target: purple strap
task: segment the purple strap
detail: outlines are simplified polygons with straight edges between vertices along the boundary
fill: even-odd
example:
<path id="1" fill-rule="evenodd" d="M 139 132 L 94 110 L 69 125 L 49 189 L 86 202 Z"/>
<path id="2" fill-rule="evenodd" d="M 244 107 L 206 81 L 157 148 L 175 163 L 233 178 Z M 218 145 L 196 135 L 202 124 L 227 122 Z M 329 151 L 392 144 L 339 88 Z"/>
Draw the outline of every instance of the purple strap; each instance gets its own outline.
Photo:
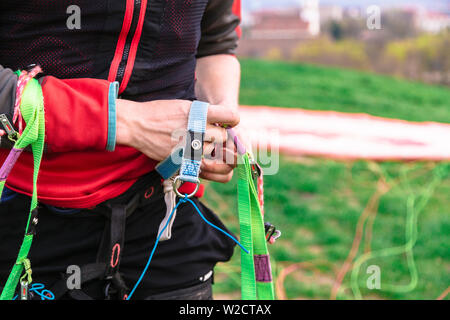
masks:
<path id="1" fill-rule="evenodd" d="M 254 255 L 255 274 L 256 280 L 256 281 L 261 282 L 272 282 L 272 276 L 269 255 Z"/>
<path id="2" fill-rule="evenodd" d="M 0 169 L 0 182 L 6 180 L 11 171 L 19 157 L 23 151 L 25 149 L 20 149 L 12 148 L 8 156 Z"/>
<path id="3" fill-rule="evenodd" d="M 244 145 L 241 142 L 235 132 L 232 128 L 228 128 L 227 131 L 228 135 L 232 138 L 235 145 L 238 153 L 239 155 L 243 155 L 246 153 L 246 149 Z"/>

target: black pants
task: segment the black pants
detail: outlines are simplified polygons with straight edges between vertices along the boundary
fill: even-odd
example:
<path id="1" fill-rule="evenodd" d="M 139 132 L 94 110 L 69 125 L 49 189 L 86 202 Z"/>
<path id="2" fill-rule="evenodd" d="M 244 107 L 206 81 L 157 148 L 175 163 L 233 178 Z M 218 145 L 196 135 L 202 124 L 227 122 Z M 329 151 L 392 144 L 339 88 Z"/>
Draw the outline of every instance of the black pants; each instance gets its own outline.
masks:
<path id="1" fill-rule="evenodd" d="M 144 267 L 155 242 L 159 225 L 164 216 L 166 209 L 160 178 L 156 173 L 152 173 L 139 181 L 124 194 L 91 210 L 86 210 L 67 212 L 41 204 L 38 215 L 39 219 L 29 257 L 31 261 L 34 282 L 43 283 L 48 290 L 67 276 L 70 265 L 82 267 L 98 261 L 98 255 L 108 224 L 108 219 L 104 216 L 111 204 L 128 204 L 132 198 L 137 198 L 138 202 L 132 213 L 127 217 L 123 245 L 121 249 L 120 274 L 129 290 L 134 286 Z M 211 298 L 210 281 L 204 281 L 205 275 L 209 274 L 217 262 L 230 260 L 234 250 L 234 242 L 209 226 L 198 216 L 191 204 L 185 203 L 180 205 L 172 231 L 172 239 L 159 243 L 147 274 L 134 294 L 133 299 L 160 298 L 191 295 L 207 299 Z M 18 194 L 14 198 L 0 204 L 0 286 L 3 286 L 14 263 L 22 240 L 30 203 L 30 197 Z M 104 299 L 107 280 L 99 277 L 82 285 L 83 292 L 95 299 Z M 197 205 L 208 220 L 229 232 L 214 213 L 195 198 Z M 71 296 L 66 294 L 60 298 L 68 298 Z"/>

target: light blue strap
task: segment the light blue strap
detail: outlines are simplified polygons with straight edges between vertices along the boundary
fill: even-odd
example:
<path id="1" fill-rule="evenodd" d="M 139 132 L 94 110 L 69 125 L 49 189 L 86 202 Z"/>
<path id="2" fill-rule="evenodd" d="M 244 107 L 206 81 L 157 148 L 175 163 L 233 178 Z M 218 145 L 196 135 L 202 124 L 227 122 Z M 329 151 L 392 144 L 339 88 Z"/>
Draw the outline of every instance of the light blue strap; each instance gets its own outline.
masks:
<path id="1" fill-rule="evenodd" d="M 204 136 L 206 131 L 207 115 L 209 104 L 204 102 L 194 101 L 191 106 L 188 122 L 188 131 L 186 135 L 186 142 L 182 162 L 181 164 L 179 180 L 194 183 L 199 183 L 200 166 L 203 154 L 203 150 Z"/>
<path id="2" fill-rule="evenodd" d="M 180 179 L 184 181 L 194 182 L 194 183 L 198 182 L 198 177 L 201 158 L 195 159 L 189 159 L 184 156 L 184 148 L 178 148 L 167 158 L 157 165 L 156 170 L 164 179 L 168 179 L 174 176 L 179 169 L 183 174 L 179 174 L 181 175 Z M 191 152 L 192 137 L 200 138 L 206 131 L 208 103 L 199 101 L 194 101 L 191 106 L 188 122 L 188 131 L 186 139 L 190 144 L 186 143 L 186 148 L 187 146 Z M 203 146 L 203 137 L 200 142 Z"/>
<path id="3" fill-rule="evenodd" d="M 198 101 L 194 101 L 191 106 L 188 123 L 188 130 L 193 132 L 200 133 L 205 133 L 206 131 L 207 112 L 208 110 L 209 104 L 205 102 Z"/>
<path id="4" fill-rule="evenodd" d="M 180 170 L 180 180 L 186 182 L 199 183 L 199 178 L 201 161 L 199 161 L 188 159 L 183 159 Z"/>
<path id="5" fill-rule="evenodd" d="M 109 87 L 108 102 L 108 126 L 107 141 L 106 150 L 112 152 L 115 150 L 116 144 L 116 125 L 117 121 L 116 108 L 116 100 L 118 96 L 119 88 L 119 82 L 112 82 Z"/>

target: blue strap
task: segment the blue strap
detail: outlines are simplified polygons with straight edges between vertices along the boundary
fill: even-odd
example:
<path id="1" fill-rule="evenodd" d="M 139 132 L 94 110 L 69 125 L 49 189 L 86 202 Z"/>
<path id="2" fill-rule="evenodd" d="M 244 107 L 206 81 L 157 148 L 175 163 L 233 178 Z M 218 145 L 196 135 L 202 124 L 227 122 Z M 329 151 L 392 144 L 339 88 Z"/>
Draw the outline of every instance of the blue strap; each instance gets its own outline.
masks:
<path id="1" fill-rule="evenodd" d="M 174 176 L 179 169 L 180 171 L 180 180 L 196 183 L 199 183 L 198 176 L 200 171 L 201 157 L 203 150 L 203 145 L 204 135 L 206 131 L 208 103 L 199 101 L 194 101 L 191 106 L 188 122 L 188 132 L 186 138 L 186 144 L 184 148 L 178 148 L 167 158 L 158 164 L 156 170 L 164 179 L 168 179 Z M 200 149 L 193 149 L 198 146 Z"/>
<path id="2" fill-rule="evenodd" d="M 203 152 L 204 135 L 206 131 L 207 113 L 209 105 L 208 103 L 198 101 L 194 101 L 192 104 L 189 115 L 188 126 L 188 131 L 186 137 L 186 142 L 182 161 L 180 171 L 179 179 L 186 182 L 199 183 L 200 168 Z"/>
<path id="3" fill-rule="evenodd" d="M 175 175 L 180 168 L 181 162 L 181 160 L 183 156 L 183 150 L 185 150 L 181 147 L 177 149 L 171 154 L 171 155 L 157 165 L 155 169 L 161 176 L 165 180 L 169 179 Z"/>

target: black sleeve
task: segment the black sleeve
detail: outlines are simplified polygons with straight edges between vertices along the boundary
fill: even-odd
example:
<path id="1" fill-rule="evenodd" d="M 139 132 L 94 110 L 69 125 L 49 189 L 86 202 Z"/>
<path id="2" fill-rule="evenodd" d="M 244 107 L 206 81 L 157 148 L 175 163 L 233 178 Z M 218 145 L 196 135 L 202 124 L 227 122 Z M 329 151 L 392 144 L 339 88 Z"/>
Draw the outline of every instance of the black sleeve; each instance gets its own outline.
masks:
<path id="1" fill-rule="evenodd" d="M 15 101 L 16 87 L 18 79 L 17 75 L 10 69 L 5 69 L 0 64 L 0 114 L 5 114 L 8 118 L 11 123 L 13 114 Z M 4 129 L 1 127 L 0 125 L 0 129 Z"/>
<path id="2" fill-rule="evenodd" d="M 5 69 L 0 64 L 0 114 L 4 114 L 12 124 L 14 108 L 16 91 L 16 87 L 18 79 L 17 75 L 10 69 Z M 0 138 L 0 147 L 11 148 L 12 145 L 9 139 L 5 136 Z M 4 129 L 2 125 L 0 125 L 0 129 Z"/>
<path id="3" fill-rule="evenodd" d="M 239 0 L 209 0 L 202 22 L 202 34 L 197 55 L 198 58 L 211 55 L 220 54 L 235 54 L 239 38 L 239 34 L 238 30 L 240 22 L 240 14 L 236 11 L 240 11 L 239 4 Z"/>

